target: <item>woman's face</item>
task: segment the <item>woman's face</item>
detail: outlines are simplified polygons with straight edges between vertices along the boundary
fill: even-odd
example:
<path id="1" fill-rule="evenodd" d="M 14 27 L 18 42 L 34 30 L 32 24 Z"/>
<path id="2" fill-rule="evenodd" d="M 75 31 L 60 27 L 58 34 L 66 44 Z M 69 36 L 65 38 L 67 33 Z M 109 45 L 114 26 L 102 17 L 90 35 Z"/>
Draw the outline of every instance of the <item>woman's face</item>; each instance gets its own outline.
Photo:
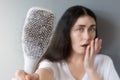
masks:
<path id="1" fill-rule="evenodd" d="M 96 34 L 96 23 L 94 19 L 94 18 L 91 17 L 87 15 L 83 16 L 80 16 L 71 29 L 70 34 L 71 43 L 72 47 L 72 53 L 85 54 L 86 47 L 90 44 L 91 40 L 93 40 L 95 38 Z"/>

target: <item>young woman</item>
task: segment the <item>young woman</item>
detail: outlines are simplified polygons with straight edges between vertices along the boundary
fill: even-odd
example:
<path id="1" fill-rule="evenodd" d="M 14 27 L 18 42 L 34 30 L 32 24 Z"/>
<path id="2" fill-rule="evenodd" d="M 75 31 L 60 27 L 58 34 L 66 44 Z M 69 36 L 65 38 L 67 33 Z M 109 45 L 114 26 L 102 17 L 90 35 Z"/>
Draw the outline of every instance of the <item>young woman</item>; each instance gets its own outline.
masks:
<path id="1" fill-rule="evenodd" d="M 111 58 L 105 55 L 101 54 L 99 54 L 99 52 L 101 48 L 102 43 L 102 39 L 98 38 L 97 33 L 97 22 L 95 14 L 89 9 L 85 7 L 77 5 L 72 7 L 71 7 L 68 9 L 66 11 L 63 15 L 58 23 L 50 45 L 44 56 L 43 56 L 41 60 L 38 68 L 36 71 L 36 73 L 31 75 L 24 72 L 25 71 L 20 70 L 16 72 L 16 77 L 12 80 L 120 80 L 120 79 L 115 69 L 112 61 Z"/>

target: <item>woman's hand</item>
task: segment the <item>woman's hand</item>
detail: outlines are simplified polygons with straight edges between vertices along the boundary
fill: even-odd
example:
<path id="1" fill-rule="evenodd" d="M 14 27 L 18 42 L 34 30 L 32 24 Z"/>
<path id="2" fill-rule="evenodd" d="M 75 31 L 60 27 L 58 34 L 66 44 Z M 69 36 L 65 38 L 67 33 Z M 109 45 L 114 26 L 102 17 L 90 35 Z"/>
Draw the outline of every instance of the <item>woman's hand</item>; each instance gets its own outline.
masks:
<path id="1" fill-rule="evenodd" d="M 25 72 L 23 71 L 25 70 L 20 70 L 16 71 L 14 79 L 13 77 L 12 80 L 39 80 L 39 78 L 38 74 L 34 73 L 36 74 L 28 74 Z"/>
<path id="2" fill-rule="evenodd" d="M 96 39 L 91 41 L 90 45 L 88 45 L 86 49 L 86 53 L 84 59 L 84 66 L 86 71 L 93 70 L 94 70 L 94 60 L 97 53 L 99 53 L 99 52 L 101 48 L 102 43 L 102 39 L 100 39 L 96 38 Z"/>
<path id="3" fill-rule="evenodd" d="M 86 53 L 84 59 L 84 66 L 90 80 L 101 80 L 100 77 L 97 72 L 94 66 L 94 61 L 97 53 L 100 51 L 102 43 L 102 39 L 100 39 L 96 38 L 96 39 L 91 41 L 90 45 L 87 46 Z"/>

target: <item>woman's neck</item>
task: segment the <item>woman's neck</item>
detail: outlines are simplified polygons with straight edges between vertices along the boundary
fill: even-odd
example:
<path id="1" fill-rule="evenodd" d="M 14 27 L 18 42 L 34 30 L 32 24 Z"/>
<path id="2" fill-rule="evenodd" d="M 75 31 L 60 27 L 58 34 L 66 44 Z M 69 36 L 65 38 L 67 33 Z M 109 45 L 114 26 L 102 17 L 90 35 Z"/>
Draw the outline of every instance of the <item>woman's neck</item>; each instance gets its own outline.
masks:
<path id="1" fill-rule="evenodd" d="M 80 65 L 84 63 L 84 54 L 75 53 L 71 53 L 72 55 L 68 58 L 67 63 L 71 64 L 71 63 L 75 65 Z"/>
<path id="2" fill-rule="evenodd" d="M 71 53 L 73 54 L 68 58 L 67 63 L 70 71 L 73 76 L 76 80 L 81 80 L 85 74 L 84 63 L 84 55 L 75 53 Z"/>

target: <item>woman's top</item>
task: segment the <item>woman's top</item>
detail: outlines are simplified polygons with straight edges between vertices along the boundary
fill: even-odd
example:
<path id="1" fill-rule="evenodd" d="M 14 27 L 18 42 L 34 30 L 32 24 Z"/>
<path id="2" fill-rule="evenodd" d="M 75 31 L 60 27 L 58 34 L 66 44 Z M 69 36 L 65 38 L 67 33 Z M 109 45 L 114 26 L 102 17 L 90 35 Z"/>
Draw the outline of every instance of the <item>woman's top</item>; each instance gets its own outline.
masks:
<path id="1" fill-rule="evenodd" d="M 98 54 L 98 56 L 97 54 L 94 62 L 94 65 L 98 73 L 101 78 L 101 80 L 120 80 L 119 76 L 116 71 L 112 60 L 111 58 L 107 56 L 102 54 Z M 75 79 L 71 73 L 67 64 L 65 60 L 63 60 L 59 62 L 52 62 L 48 60 L 42 60 L 44 61 L 40 62 L 39 69 L 42 68 L 51 68 L 53 72 L 54 76 L 54 80 L 75 80 Z M 85 73 L 82 79 L 83 80 L 89 80 L 89 78 L 87 74 L 88 73 Z"/>

